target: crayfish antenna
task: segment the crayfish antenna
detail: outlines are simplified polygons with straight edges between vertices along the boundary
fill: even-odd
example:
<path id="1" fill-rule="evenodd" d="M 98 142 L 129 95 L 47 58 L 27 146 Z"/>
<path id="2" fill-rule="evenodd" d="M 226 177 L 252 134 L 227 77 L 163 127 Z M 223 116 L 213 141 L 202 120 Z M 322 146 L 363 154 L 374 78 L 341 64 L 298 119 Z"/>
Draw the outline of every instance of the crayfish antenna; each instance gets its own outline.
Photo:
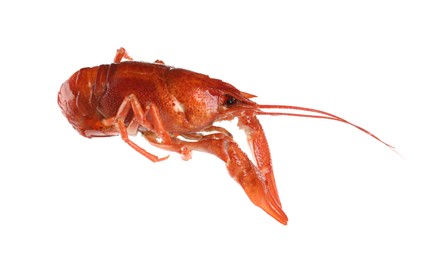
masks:
<path id="1" fill-rule="evenodd" d="M 326 119 L 333 120 L 348 124 L 354 127 L 367 134 L 388 147 L 392 150 L 397 154 L 401 156 L 397 151 L 395 147 L 385 142 L 367 130 L 342 118 L 327 112 L 320 110 L 309 108 L 296 106 L 280 105 L 258 105 L 259 109 L 278 109 L 297 110 L 310 112 L 315 114 L 304 114 L 296 113 L 274 112 L 267 112 L 259 110 L 257 113 L 259 115 L 271 115 L 275 116 L 282 115 L 287 116 L 306 117 L 311 118 Z"/>

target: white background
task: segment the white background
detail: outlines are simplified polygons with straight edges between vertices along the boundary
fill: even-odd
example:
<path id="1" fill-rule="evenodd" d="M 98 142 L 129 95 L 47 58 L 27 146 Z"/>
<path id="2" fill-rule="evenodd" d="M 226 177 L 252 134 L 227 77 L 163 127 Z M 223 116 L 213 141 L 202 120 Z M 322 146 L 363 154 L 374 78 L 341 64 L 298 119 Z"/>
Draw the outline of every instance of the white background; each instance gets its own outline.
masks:
<path id="1" fill-rule="evenodd" d="M 421 103 L 422 69 L 422 9 L 417 1 L 366 1 L 244 1 L 237 3 L 226 1 L 159 1 L 107 2 L 69 1 L 65 3 L 42 1 L 9 1 L 0 5 L 1 98 L 0 230 L 0 259 L 230 259 L 374 259 L 422 259 Z M 284 209 L 290 218 L 288 226 L 281 225 L 251 203 L 242 190 L 228 175 L 223 162 L 207 154 L 195 153 L 192 160 L 185 162 L 175 153 L 165 162 L 153 164 L 128 147 L 118 138 L 86 139 L 79 135 L 62 115 L 57 104 L 57 93 L 62 83 L 79 68 L 112 62 L 116 48 L 125 47 L 135 59 L 150 61 L 161 59 L 170 65 L 190 69 L 227 81 L 243 91 L 256 94 L 258 103 L 307 106 L 332 112 L 366 128 L 397 148 L 402 158 L 380 143 L 352 127 L 336 122 L 312 119 L 277 117 L 261 117 L 272 151 L 276 179 Z M 135 140 L 162 157 L 169 152 L 151 149 L 139 135 Z M 230 129 L 244 146 L 243 137 L 232 121 Z"/>

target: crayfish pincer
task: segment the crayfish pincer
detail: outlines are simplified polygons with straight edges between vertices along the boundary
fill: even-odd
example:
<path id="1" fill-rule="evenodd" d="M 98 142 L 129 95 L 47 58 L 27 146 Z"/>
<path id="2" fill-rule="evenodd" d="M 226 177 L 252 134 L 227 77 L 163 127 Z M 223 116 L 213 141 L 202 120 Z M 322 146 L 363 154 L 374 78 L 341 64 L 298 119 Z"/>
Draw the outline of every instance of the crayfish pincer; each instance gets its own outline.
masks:
<path id="1" fill-rule="evenodd" d="M 239 90 L 227 83 L 200 73 L 165 65 L 161 60 L 151 63 L 133 61 L 124 48 L 120 48 L 115 56 L 114 63 L 81 69 L 75 73 L 62 85 L 58 95 L 58 104 L 71 125 L 82 135 L 89 138 L 120 135 L 124 142 L 153 162 L 165 160 L 169 156 L 161 158 L 150 153 L 129 139 L 129 135 L 133 136 L 140 132 L 150 144 L 166 150 L 179 153 L 185 161 L 190 159 L 192 151 L 201 151 L 213 154 L 225 162 L 230 175 L 242 186 L 251 201 L 282 224 L 287 224 L 288 219 L 282 209 L 274 177 L 269 146 L 257 115 L 282 115 L 329 119 L 349 124 L 368 134 L 391 148 L 393 148 L 366 130 L 330 113 L 310 108 L 282 105 L 260 105 L 250 100 L 256 96 Z M 253 156 L 254 162 L 242 151 L 227 130 L 213 124 L 218 121 L 231 120 L 238 117 L 239 127 L 245 131 Z M 308 114 L 282 112 L 279 110 L 295 110 L 308 112 Z M 278 109 L 279 111 L 269 112 L 265 109 Z M 123 57 L 128 61 L 122 62 Z"/>

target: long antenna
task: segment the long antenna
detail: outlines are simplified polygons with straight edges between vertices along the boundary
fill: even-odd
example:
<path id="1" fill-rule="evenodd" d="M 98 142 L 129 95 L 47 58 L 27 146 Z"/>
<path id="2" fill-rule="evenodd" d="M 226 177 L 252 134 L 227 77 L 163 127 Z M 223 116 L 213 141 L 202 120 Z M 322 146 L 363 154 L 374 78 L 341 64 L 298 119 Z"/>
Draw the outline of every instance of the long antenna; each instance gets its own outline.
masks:
<path id="1" fill-rule="evenodd" d="M 383 141 L 379 138 L 367 130 L 346 120 L 342 118 L 327 112 L 315 109 L 303 107 L 296 106 L 280 105 L 257 105 L 261 109 L 281 109 L 294 110 L 305 111 L 315 113 L 320 115 L 305 114 L 295 113 L 273 112 L 258 111 L 257 114 L 260 115 L 271 115 L 275 116 L 282 115 L 289 116 L 304 117 L 313 118 L 326 119 L 338 121 L 348 124 L 360 130 L 374 138 L 388 147 L 397 153 L 394 147 L 387 143 Z"/>

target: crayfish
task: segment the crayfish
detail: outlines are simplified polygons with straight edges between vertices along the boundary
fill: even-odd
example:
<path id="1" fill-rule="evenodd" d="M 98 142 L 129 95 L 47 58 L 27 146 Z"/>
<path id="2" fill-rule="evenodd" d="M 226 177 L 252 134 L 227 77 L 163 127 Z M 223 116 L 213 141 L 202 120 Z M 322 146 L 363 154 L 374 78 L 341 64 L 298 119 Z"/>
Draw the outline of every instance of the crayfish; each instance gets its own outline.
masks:
<path id="1" fill-rule="evenodd" d="M 212 78 L 206 75 L 166 65 L 160 60 L 150 63 L 133 61 L 124 48 L 119 48 L 112 64 L 80 69 L 75 73 L 62 85 L 58 95 L 58 104 L 72 126 L 83 136 L 90 138 L 95 137 L 120 135 L 124 142 L 153 162 L 165 160 L 169 156 L 161 158 L 145 150 L 129 139 L 129 135 L 142 134 L 150 144 L 169 151 L 179 153 L 184 160 L 190 159 L 192 151 L 200 151 L 212 154 L 224 161 L 230 175 L 239 183 L 253 203 L 262 209 L 282 224 L 287 224 L 288 218 L 282 209 L 274 177 L 269 146 L 257 115 L 282 115 L 329 119 L 349 124 L 370 135 L 381 142 L 392 148 L 368 131 L 337 116 L 320 110 L 302 107 L 281 105 L 260 105 L 251 100 L 255 95 L 240 91 L 231 85 L 221 80 Z M 215 122 L 234 119 L 238 118 L 238 126 L 245 131 L 253 157 L 253 161 L 242 151 L 234 140 L 231 133 L 224 128 L 214 125 Z M 273 112 L 266 112 L 265 109 L 281 109 L 307 111 L 312 114 Z M 122 62 L 123 57 L 129 61 Z"/>

